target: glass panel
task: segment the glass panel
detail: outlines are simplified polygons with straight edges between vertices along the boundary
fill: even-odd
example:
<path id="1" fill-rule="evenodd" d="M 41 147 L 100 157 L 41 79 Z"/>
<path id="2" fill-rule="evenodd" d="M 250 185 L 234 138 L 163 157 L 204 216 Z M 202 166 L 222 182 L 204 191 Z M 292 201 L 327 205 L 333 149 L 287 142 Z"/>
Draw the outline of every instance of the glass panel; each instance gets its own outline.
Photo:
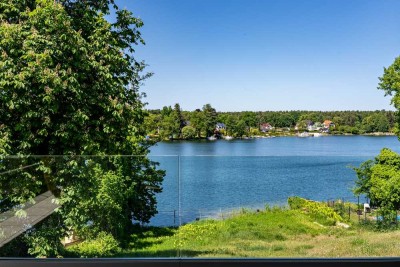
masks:
<path id="1" fill-rule="evenodd" d="M 282 257 L 307 257 L 311 258 L 396 255 L 386 244 L 397 242 L 394 235 L 385 235 L 375 230 L 384 219 L 375 205 L 362 195 L 356 196 L 351 189 L 355 186 L 356 174 L 352 168 L 373 157 L 364 155 L 272 156 L 163 156 L 151 155 L 148 162 L 144 157 L 126 156 L 16 156 L 2 157 L 0 167 L 0 209 L 0 253 L 2 257 L 16 256 L 21 257 L 41 256 L 54 257 L 128 257 L 132 258 L 153 257 L 248 257 L 259 258 Z"/>
<path id="2" fill-rule="evenodd" d="M 176 258 L 179 254 L 176 247 L 155 246 L 166 236 L 173 235 L 179 225 L 178 173 L 178 157 L 172 156 L 153 157 L 149 158 L 138 156 L 10 156 L 1 158 L 0 169 L 0 255 L 4 257 L 25 257 L 29 256 L 64 257 L 157 257 L 160 252 Z M 151 252 L 146 248 L 151 247 Z"/>
<path id="3" fill-rule="evenodd" d="M 359 231 L 360 222 L 373 222 L 373 217 L 367 212 L 358 219 L 357 212 L 357 198 L 352 191 L 356 175 L 350 166 L 358 166 L 369 157 L 362 156 L 181 156 L 182 221 L 187 224 L 179 228 L 179 235 L 181 242 L 181 257 L 188 257 L 329 257 L 348 256 L 347 249 L 360 249 L 356 243 L 369 235 L 368 231 Z M 361 250 L 355 254 L 359 256 L 367 256 Z M 365 198 L 361 196 L 360 202 L 365 202 Z M 345 242 L 347 246 L 337 247 Z"/>

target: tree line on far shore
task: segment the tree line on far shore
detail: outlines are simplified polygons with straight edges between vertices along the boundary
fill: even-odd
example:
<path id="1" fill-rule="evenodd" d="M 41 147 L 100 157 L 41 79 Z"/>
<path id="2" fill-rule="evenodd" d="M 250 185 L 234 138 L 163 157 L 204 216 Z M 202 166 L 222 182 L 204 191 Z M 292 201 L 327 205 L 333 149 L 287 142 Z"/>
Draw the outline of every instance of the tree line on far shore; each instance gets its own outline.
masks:
<path id="1" fill-rule="evenodd" d="M 165 106 L 161 109 L 152 110 L 148 110 L 148 115 L 145 121 L 145 127 L 148 135 L 162 139 L 197 139 L 204 138 L 216 135 L 223 135 L 237 137 L 262 135 L 268 133 L 268 135 L 277 135 L 290 133 L 308 131 L 310 124 L 320 124 L 328 120 L 332 122 L 335 127 L 330 127 L 329 132 L 333 134 L 361 134 L 379 132 L 391 132 L 395 125 L 396 119 L 396 113 L 393 111 L 382 110 L 370 111 L 265 111 L 219 112 L 209 104 L 204 105 L 201 109 L 197 109 L 193 111 L 183 111 L 178 103 L 173 106 Z M 272 126 L 267 131 L 261 126 L 266 124 Z M 221 129 L 217 129 L 217 124 L 223 124 Z"/>

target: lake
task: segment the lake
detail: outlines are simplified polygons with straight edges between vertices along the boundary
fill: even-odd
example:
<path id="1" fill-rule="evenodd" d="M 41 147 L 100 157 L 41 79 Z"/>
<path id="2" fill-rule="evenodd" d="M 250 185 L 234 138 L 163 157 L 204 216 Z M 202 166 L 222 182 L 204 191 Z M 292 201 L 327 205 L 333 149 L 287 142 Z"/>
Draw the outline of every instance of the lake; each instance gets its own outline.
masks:
<path id="1" fill-rule="evenodd" d="M 363 161 L 374 158 L 382 148 L 386 147 L 400 153 L 400 143 L 396 137 L 392 136 L 377 137 L 373 136 L 324 136 L 303 138 L 297 137 L 282 137 L 240 140 L 194 141 L 182 141 L 160 142 L 151 149 L 150 158 L 160 163 L 160 168 L 166 170 L 166 176 L 163 185 L 163 192 L 157 195 L 158 207 L 159 214 L 152 219 L 151 224 L 156 225 L 177 225 L 200 218 L 215 217 L 243 208 L 262 209 L 267 205 L 285 205 L 288 197 L 294 195 L 321 201 L 340 198 L 349 201 L 356 202 L 357 198 L 351 192 L 356 176 L 351 166 L 358 166 Z"/>

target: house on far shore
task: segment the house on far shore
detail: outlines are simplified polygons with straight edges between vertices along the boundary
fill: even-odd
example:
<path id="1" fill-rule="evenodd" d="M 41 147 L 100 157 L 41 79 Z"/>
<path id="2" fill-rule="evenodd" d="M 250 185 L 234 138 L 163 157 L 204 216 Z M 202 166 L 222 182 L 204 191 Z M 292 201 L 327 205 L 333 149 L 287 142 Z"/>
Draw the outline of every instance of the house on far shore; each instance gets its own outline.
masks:
<path id="1" fill-rule="evenodd" d="M 265 133 L 266 132 L 267 132 L 273 129 L 273 127 L 268 123 L 262 123 L 264 124 L 260 124 L 260 131 Z"/>
<path id="2" fill-rule="evenodd" d="M 323 122 L 324 128 L 328 128 L 329 129 L 331 127 L 335 127 L 335 125 L 332 121 L 328 120 L 326 120 Z"/>
<path id="3" fill-rule="evenodd" d="M 334 129 L 335 125 L 332 121 L 328 120 L 325 120 L 323 123 L 323 129 L 322 127 L 321 132 L 324 132 L 329 133 L 329 130 L 332 126 Z"/>
<path id="4" fill-rule="evenodd" d="M 310 120 L 306 120 L 304 121 L 303 121 L 299 123 L 297 123 L 294 129 L 297 131 L 297 130 L 304 129 L 304 128 L 308 130 L 308 131 L 312 131 L 314 130 L 313 126 L 314 128 L 314 122 Z"/>
<path id="5" fill-rule="evenodd" d="M 320 131 L 322 127 L 323 128 L 324 127 L 322 123 L 320 122 L 316 122 L 311 125 L 308 125 L 307 128 L 308 131 Z"/>
<path id="6" fill-rule="evenodd" d="M 226 125 L 223 123 L 217 123 L 216 126 L 215 130 L 217 131 L 226 130 Z"/>
<path id="7" fill-rule="evenodd" d="M 314 122 L 309 120 L 306 121 L 307 129 L 309 131 L 315 131 Z"/>

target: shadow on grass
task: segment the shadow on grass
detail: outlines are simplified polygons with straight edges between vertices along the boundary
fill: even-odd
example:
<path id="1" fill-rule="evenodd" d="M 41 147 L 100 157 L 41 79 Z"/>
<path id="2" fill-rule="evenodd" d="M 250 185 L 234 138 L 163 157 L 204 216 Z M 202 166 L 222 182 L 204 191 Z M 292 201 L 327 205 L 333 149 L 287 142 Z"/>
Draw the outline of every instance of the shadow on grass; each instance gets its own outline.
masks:
<path id="1" fill-rule="evenodd" d="M 208 251 L 204 251 L 186 250 L 174 250 L 168 249 L 170 250 L 150 251 L 137 251 L 120 255 L 117 257 L 138 258 L 147 258 L 168 257 L 194 257 L 198 256 L 202 254 L 207 254 L 212 252 Z"/>
<path id="2" fill-rule="evenodd" d="M 177 228 L 178 227 L 167 227 L 147 226 L 141 226 L 135 225 L 132 231 L 133 233 L 138 235 L 140 237 L 153 237 L 172 236 L 175 232 Z"/>
<path id="3" fill-rule="evenodd" d="M 166 227 L 144 226 L 135 225 L 132 232 L 130 240 L 129 247 L 132 251 L 126 252 L 115 256 L 119 257 L 134 258 L 143 258 L 172 257 L 170 258 L 179 257 L 195 257 L 204 254 L 210 253 L 210 251 L 200 250 L 195 250 L 166 248 L 155 249 L 150 247 L 155 245 L 160 244 L 166 240 L 162 238 L 174 236 L 177 232 L 178 227 Z"/>
<path id="4" fill-rule="evenodd" d="M 157 238 L 172 236 L 176 233 L 176 228 L 172 227 L 168 227 L 140 226 L 135 226 L 131 235 L 129 248 L 138 250 L 147 248 L 157 244 L 159 244 L 163 242 Z"/>

